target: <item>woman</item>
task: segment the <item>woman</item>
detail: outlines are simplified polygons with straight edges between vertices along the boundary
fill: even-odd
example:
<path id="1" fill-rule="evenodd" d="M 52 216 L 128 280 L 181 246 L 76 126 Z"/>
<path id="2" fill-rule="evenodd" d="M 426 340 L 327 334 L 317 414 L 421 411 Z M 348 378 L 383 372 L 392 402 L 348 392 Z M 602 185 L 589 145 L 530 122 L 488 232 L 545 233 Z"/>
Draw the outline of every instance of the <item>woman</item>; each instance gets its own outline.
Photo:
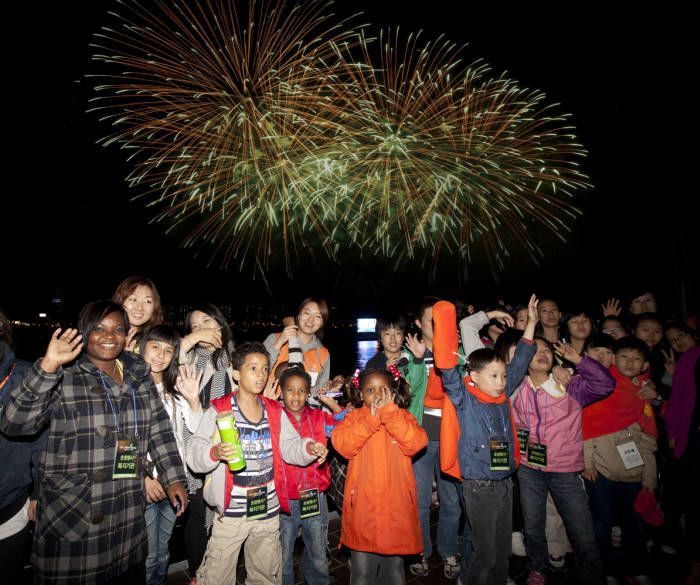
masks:
<path id="1" fill-rule="evenodd" d="M 319 297 L 308 297 L 301 302 L 293 323 L 286 326 L 281 333 L 270 334 L 265 340 L 264 344 L 269 354 L 271 365 L 270 372 L 274 373 L 278 365 L 283 362 L 296 363 L 301 363 L 312 379 L 312 396 L 316 396 L 319 389 L 329 380 L 330 364 L 330 358 L 329 351 L 322 345 L 323 329 L 328 321 L 329 315 L 328 307 L 325 301 Z"/>
<path id="2" fill-rule="evenodd" d="M 9 435 L 32 434 L 49 424 L 47 448 L 40 464 L 40 487 L 32 561 L 39 582 L 74 584 L 89 583 L 139 583 L 145 581 L 146 531 L 144 517 L 144 462 L 149 451 L 172 504 L 181 515 L 187 505 L 183 466 L 167 415 L 159 399 L 147 366 L 139 357 L 124 351 L 129 323 L 126 312 L 119 304 L 99 300 L 84 307 L 79 316 L 78 329 L 56 330 L 52 336 L 44 357 L 38 360 L 21 385 L 14 390 L 0 418 L 0 430 Z"/>
<path id="3" fill-rule="evenodd" d="M 129 326 L 127 337 L 126 350 L 138 352 L 141 335 L 149 328 L 162 323 L 163 317 L 160 297 L 154 284 L 150 279 L 140 276 L 131 276 L 122 282 L 117 288 L 111 300 L 112 302 L 123 306 L 128 316 Z"/>

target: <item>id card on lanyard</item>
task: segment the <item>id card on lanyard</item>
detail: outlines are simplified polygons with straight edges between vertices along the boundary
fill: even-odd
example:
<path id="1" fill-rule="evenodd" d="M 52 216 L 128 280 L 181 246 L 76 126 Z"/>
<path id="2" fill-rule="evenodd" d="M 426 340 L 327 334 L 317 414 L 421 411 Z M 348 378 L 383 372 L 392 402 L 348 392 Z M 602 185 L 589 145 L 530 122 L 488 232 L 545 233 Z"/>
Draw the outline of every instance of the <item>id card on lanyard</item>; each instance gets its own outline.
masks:
<path id="1" fill-rule="evenodd" d="M 625 469 L 628 470 L 644 465 L 644 461 L 632 436 L 628 429 L 625 429 L 629 437 L 629 440 L 623 443 L 617 443 L 616 448 L 622 460 Z M 618 435 L 618 442 L 620 438 L 622 431 Z"/>
<path id="2" fill-rule="evenodd" d="M 527 435 L 523 431 L 521 440 L 521 429 L 518 430 L 518 437 L 521 442 L 521 449 L 523 439 L 526 443 L 526 460 L 528 464 L 534 467 L 543 468 L 547 468 L 547 456 L 546 433 L 547 418 L 548 396 L 547 392 L 543 390 L 545 393 L 545 402 L 542 439 L 540 439 L 538 426 L 535 427 L 536 431 L 535 437 L 532 436 L 531 430 L 527 430 Z M 530 420 L 530 403 L 529 398 L 531 389 L 533 394 L 534 409 L 540 419 L 539 414 L 539 409 L 537 405 L 537 393 L 536 389 L 532 388 L 533 384 L 529 383 L 528 391 L 520 393 L 522 397 L 521 402 L 525 401 L 524 395 L 527 394 L 527 401 L 525 407 L 527 422 L 532 430 L 532 424 Z"/>
<path id="3" fill-rule="evenodd" d="M 248 489 L 246 493 L 246 520 L 249 521 L 267 517 L 267 485 Z"/>
<path id="4" fill-rule="evenodd" d="M 490 469 L 494 471 L 506 471 L 510 469 L 510 463 L 509 442 L 507 438 L 507 429 L 503 413 L 500 413 L 502 422 L 503 434 L 494 432 L 488 412 L 484 410 L 486 424 L 489 434 L 490 465 Z"/>
<path id="5" fill-rule="evenodd" d="M 306 476 L 303 470 L 300 477 L 299 471 L 299 466 L 294 466 L 297 477 L 297 489 L 300 511 L 300 518 L 302 519 L 314 516 L 321 513 L 320 504 L 320 495 L 318 487 L 308 487 L 306 485 Z M 311 430 L 311 438 L 315 441 L 312 422 L 306 409 L 303 413 L 306 418 Z M 314 484 L 318 486 L 317 471 L 316 463 L 313 463 L 314 475 Z M 287 475 L 287 468 L 285 464 L 284 468 L 285 478 L 285 483 L 289 482 Z M 299 426 L 298 431 L 301 437 L 301 417 L 298 418 Z M 282 416 L 287 416 L 286 408 Z M 303 478 L 303 486 L 299 477 Z"/>

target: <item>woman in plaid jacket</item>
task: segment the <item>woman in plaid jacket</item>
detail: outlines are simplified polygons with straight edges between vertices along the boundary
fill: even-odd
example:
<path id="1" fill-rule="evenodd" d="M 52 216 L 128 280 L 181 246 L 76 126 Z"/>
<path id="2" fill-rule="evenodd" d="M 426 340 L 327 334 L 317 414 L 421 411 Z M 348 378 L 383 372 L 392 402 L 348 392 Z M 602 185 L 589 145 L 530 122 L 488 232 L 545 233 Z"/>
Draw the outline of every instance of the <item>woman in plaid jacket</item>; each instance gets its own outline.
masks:
<path id="1" fill-rule="evenodd" d="M 150 453 L 172 503 L 182 513 L 187 505 L 184 470 L 168 417 L 158 397 L 147 365 L 138 355 L 124 351 L 129 319 L 122 307 L 107 301 L 88 304 L 81 312 L 77 328 L 54 332 L 45 355 L 13 392 L 0 418 L 0 428 L 8 435 L 32 434 L 49 424 L 48 444 L 40 463 L 40 488 L 32 560 L 39 583 L 99 584 L 123 582 L 128 579 L 132 583 L 145 582 L 146 532 L 144 518 L 144 473 L 146 453 Z"/>

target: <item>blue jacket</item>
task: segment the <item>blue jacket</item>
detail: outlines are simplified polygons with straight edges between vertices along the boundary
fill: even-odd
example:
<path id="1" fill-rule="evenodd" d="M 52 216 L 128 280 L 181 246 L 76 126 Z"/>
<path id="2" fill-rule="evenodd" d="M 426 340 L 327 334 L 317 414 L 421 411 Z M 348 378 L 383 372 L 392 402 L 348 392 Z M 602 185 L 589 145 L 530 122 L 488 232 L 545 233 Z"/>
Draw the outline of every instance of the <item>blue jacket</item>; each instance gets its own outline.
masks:
<path id="1" fill-rule="evenodd" d="M 0 458 L 3 468 L 0 478 L 0 512 L 18 501 L 20 497 L 31 492 L 33 486 L 38 484 L 38 473 L 39 459 L 46 446 L 47 436 L 47 427 L 42 431 L 32 436 L 10 437 L 0 432 Z M 5 342 L 0 341 L 0 384 L 8 376 L 6 383 L 0 390 L 0 412 L 4 409 L 13 390 L 21 384 L 24 377 L 31 369 L 32 363 L 22 360 L 16 360 L 14 352 Z"/>

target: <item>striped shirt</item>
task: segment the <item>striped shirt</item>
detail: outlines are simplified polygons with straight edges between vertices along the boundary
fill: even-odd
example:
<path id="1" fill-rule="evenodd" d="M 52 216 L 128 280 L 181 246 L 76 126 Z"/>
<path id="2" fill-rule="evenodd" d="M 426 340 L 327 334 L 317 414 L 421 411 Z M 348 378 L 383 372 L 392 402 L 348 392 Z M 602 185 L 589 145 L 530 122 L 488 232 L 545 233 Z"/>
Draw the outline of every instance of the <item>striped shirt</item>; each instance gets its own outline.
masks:
<path id="1" fill-rule="evenodd" d="M 263 414 L 259 422 L 253 423 L 246 418 L 239 408 L 236 398 L 232 395 L 231 402 L 246 464 L 244 469 L 235 473 L 233 483 L 230 502 L 224 515 L 234 517 L 246 517 L 247 493 L 249 489 L 267 486 L 267 518 L 273 517 L 279 513 L 280 507 L 274 483 L 273 455 L 270 429 L 265 406 L 261 403 Z"/>

